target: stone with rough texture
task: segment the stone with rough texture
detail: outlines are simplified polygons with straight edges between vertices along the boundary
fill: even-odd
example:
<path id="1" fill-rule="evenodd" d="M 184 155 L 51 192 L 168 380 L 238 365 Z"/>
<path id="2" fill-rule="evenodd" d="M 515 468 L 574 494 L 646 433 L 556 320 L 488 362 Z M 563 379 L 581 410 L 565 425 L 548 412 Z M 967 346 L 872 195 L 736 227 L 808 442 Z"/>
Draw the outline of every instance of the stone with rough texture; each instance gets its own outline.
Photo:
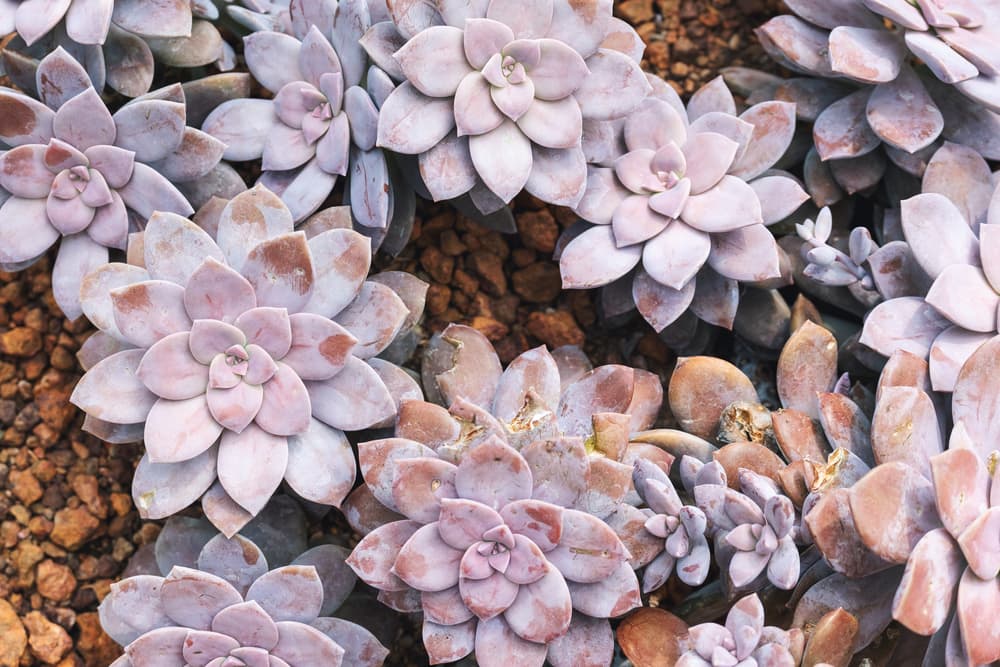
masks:
<path id="1" fill-rule="evenodd" d="M 55 664 L 59 662 L 72 647 L 72 640 L 66 630 L 51 621 L 40 612 L 34 611 L 27 614 L 23 620 L 29 634 L 28 642 L 33 655 L 44 663 Z"/>
<path id="2" fill-rule="evenodd" d="M 27 646 L 27 635 L 24 627 L 12 606 L 5 599 L 0 599 L 0 650 L 0 667 L 17 667 Z"/>

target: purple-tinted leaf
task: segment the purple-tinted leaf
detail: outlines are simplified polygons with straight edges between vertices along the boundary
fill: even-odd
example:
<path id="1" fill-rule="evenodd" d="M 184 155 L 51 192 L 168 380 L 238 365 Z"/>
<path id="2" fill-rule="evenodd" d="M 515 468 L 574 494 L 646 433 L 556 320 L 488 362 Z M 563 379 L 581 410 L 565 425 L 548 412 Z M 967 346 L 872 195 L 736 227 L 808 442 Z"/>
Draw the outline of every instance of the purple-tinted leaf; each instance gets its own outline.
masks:
<path id="1" fill-rule="evenodd" d="M 904 67 L 897 78 L 891 82 L 879 84 L 872 93 L 867 104 L 867 120 L 872 132 L 889 145 L 911 153 L 928 146 L 940 135 L 944 124 L 943 117 L 917 76 L 909 67 Z"/>
<path id="2" fill-rule="evenodd" d="M 927 356 L 935 338 L 952 324 L 920 297 L 902 297 L 884 302 L 871 311 L 866 319 L 860 340 L 861 343 L 886 356 L 898 350 L 902 350 L 923 358 Z"/>
<path id="3" fill-rule="evenodd" d="M 872 92 L 868 89 L 861 89 L 841 99 L 827 107 L 816 120 L 813 129 L 813 136 L 817 152 L 822 160 L 838 159 L 856 157 L 869 153 L 879 147 L 880 139 L 869 126 L 865 115 L 869 97 Z"/>

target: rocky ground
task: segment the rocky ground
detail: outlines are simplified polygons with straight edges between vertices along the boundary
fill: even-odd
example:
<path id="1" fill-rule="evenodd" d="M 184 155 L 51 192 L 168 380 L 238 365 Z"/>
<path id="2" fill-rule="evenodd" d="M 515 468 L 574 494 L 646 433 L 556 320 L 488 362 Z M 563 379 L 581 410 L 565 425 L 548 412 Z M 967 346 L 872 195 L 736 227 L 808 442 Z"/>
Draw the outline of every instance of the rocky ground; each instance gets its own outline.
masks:
<path id="1" fill-rule="evenodd" d="M 37 665 L 107 667 L 121 652 L 100 630 L 96 606 L 136 548 L 155 539 L 159 526 L 139 521 L 128 490 L 139 448 L 106 445 L 80 431 L 82 417 L 67 400 L 82 372 L 74 355 L 91 330 L 84 321 L 70 322 L 58 315 L 49 284 L 49 263 L 45 261 L 19 274 L 0 274 L 0 667 L 27 667 Z M 668 374 L 673 355 L 646 326 L 637 321 L 611 336 L 600 330 L 594 293 L 561 292 L 558 266 L 550 258 L 561 229 L 575 221 L 570 211 L 551 209 L 526 196 L 516 202 L 517 236 L 507 236 L 478 227 L 446 207 L 420 207 L 412 241 L 396 260 L 380 260 L 379 266 L 409 270 L 431 283 L 424 329 L 429 335 L 453 321 L 477 327 L 493 341 L 505 362 L 537 344 L 582 344 L 596 364 L 622 362 Z M 633 24 L 648 44 L 644 66 L 667 79 L 684 96 L 716 76 L 721 67 L 737 65 L 772 67 L 752 37 L 752 28 L 780 9 L 778 0 L 624 0 L 615 3 L 617 15 Z M 411 625 L 396 625 L 395 664 L 427 664 Z M 337 523 L 328 520 L 314 530 L 338 529 Z"/>

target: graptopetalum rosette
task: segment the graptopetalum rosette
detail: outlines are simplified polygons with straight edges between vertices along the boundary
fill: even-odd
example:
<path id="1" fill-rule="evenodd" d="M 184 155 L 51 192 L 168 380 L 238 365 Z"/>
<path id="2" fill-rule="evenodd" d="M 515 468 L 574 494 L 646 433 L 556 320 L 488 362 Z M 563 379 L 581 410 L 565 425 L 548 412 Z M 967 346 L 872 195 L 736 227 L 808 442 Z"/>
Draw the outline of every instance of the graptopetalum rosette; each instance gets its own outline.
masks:
<path id="1" fill-rule="evenodd" d="M 1000 305 L 1000 197 L 990 184 L 979 184 L 989 171 L 986 161 L 966 148 L 960 158 L 975 165 L 975 169 L 953 172 L 957 186 L 950 192 L 926 191 L 900 203 L 900 226 L 910 254 L 929 287 L 925 291 L 900 295 L 880 303 L 866 317 L 860 341 L 884 356 L 898 350 L 904 350 L 928 359 L 934 390 L 952 391 L 962 365 L 979 346 L 997 336 L 997 312 Z"/>
<path id="2" fill-rule="evenodd" d="M 887 156 L 902 169 L 919 177 L 939 135 L 992 152 L 990 133 L 981 131 L 991 125 L 990 112 L 1000 109 L 997 79 L 1000 67 L 993 53 L 1000 30 L 1000 6 L 993 0 L 970 2 L 963 0 L 865 0 L 826 4 L 805 0 L 787 3 L 793 14 L 775 17 L 756 30 L 764 47 L 779 63 L 811 77 L 775 83 L 779 98 L 801 101 L 814 125 L 815 150 L 807 159 L 806 178 L 812 194 L 822 196 L 823 189 L 812 187 L 831 178 L 823 163 L 831 165 L 832 178 L 851 193 L 879 182 L 887 166 L 879 147 L 884 144 Z M 820 176 L 811 180 L 809 171 Z"/>
<path id="3" fill-rule="evenodd" d="M 680 658 L 675 662 L 676 667 L 795 667 L 802 652 L 801 631 L 795 630 L 788 632 L 777 627 L 764 625 L 764 608 L 756 594 L 738 600 L 730 609 L 723 625 L 715 623 L 704 623 L 690 627 L 687 634 L 678 640 Z"/>
<path id="4" fill-rule="evenodd" d="M 916 634 L 932 635 L 923 664 L 989 664 L 1000 659 L 1000 638 L 989 616 L 1000 604 L 998 573 L 996 444 L 999 427 L 996 392 L 991 390 L 1000 362 L 1000 344 L 995 338 L 981 346 L 961 368 L 952 397 L 953 427 L 946 449 L 937 411 L 927 393 L 929 385 L 926 363 L 902 351 L 897 359 L 911 359 L 897 376 L 916 378 L 922 389 L 903 387 L 882 398 L 872 426 L 872 443 L 878 465 L 843 493 L 844 511 L 818 504 L 806 517 L 815 534 L 822 527 L 837 539 L 816 540 L 829 562 L 840 572 L 843 565 L 867 561 L 867 569 L 848 576 L 866 575 L 858 587 L 842 577 L 816 597 L 827 600 L 860 595 L 851 588 L 861 588 L 869 606 L 877 609 L 883 627 L 893 617 Z M 852 540 L 858 553 L 867 553 L 867 558 L 845 557 Z"/>
<path id="5" fill-rule="evenodd" d="M 631 496 L 631 464 L 641 456 L 662 471 L 670 468 L 673 458 L 652 446 L 628 443 L 632 421 L 641 429 L 651 424 L 660 403 L 659 385 L 654 376 L 622 366 L 604 366 L 590 371 L 578 362 L 579 354 L 559 350 L 558 360 L 542 347 L 523 353 L 504 371 L 487 339 L 471 328 L 453 325 L 431 344 L 423 365 L 428 393 L 446 400 L 451 410 L 419 400 L 402 403 L 394 437 L 358 445 L 364 484 L 345 502 L 345 512 L 355 529 L 368 534 L 348 561 L 365 581 L 380 589 L 382 601 L 400 611 L 425 611 L 424 642 L 434 663 L 456 660 L 474 651 L 481 665 L 513 660 L 520 664 L 541 664 L 546 658 L 555 665 L 609 664 L 613 648 L 610 626 L 601 619 L 619 615 L 638 603 L 639 591 L 630 552 L 606 522 Z"/>
<path id="6" fill-rule="evenodd" d="M 171 566 L 162 577 L 158 573 L 134 574 L 113 585 L 99 608 L 102 629 L 125 648 L 125 654 L 113 663 L 113 667 L 153 667 L 166 664 L 199 667 L 252 667 L 257 665 L 275 667 L 305 667 L 351 665 L 380 665 L 387 652 L 369 632 L 353 623 L 330 616 L 354 584 L 349 570 L 344 567 L 337 547 L 330 545 L 315 547 L 290 564 L 270 569 L 265 553 L 253 542 L 239 535 L 229 538 L 218 534 L 206 542 L 190 563 L 183 554 L 158 549 L 165 561 L 185 561 Z M 345 587 L 339 580 L 346 575 L 349 585 Z"/>
<path id="7" fill-rule="evenodd" d="M 198 64 L 206 64 L 221 56 L 223 40 L 214 27 L 205 22 L 192 20 L 192 5 L 188 0 L 173 0 L 154 2 L 139 0 L 4 0 L 0 5 L 0 32 L 6 34 L 16 31 L 14 39 L 5 41 L 2 53 L 6 72 L 16 84 L 26 90 L 33 90 L 36 61 L 57 48 L 63 48 L 86 65 L 87 72 L 97 90 L 103 90 L 105 84 L 126 96 L 135 97 L 147 92 L 153 80 L 154 56 L 149 44 L 169 43 L 173 40 L 185 40 L 204 50 L 207 57 Z M 202 39 L 195 41 L 190 39 L 193 29 Z M 215 39 L 204 39 L 206 32 Z M 158 49 L 160 61 L 165 53 Z"/>
<path id="8" fill-rule="evenodd" d="M 395 388 L 416 386 L 400 368 L 373 358 L 391 343 L 411 312 L 387 285 L 366 280 L 370 261 L 369 241 L 352 230 L 333 229 L 311 237 L 293 230 L 292 216 L 278 197 L 259 186 L 234 197 L 220 213 L 215 240 L 195 224 L 174 214 L 157 213 L 148 223 L 141 239 L 141 265 L 106 264 L 89 273 L 81 288 L 83 311 L 100 330 L 81 352 L 88 370 L 70 399 L 87 413 L 86 429 L 114 442 L 145 441 L 146 454 L 138 464 L 132 494 L 143 517 L 166 517 L 202 497 L 205 513 L 226 535 L 232 535 L 262 508 L 283 479 L 305 499 L 337 506 L 354 484 L 355 458 L 343 431 L 368 428 L 394 417 L 396 403 L 382 376 Z"/>
<path id="9" fill-rule="evenodd" d="M 701 320 L 731 329 L 739 301 L 739 283 L 758 283 L 782 278 L 779 249 L 767 226 L 792 214 L 808 197 L 795 178 L 782 172 L 768 171 L 786 151 L 794 135 L 794 106 L 781 102 L 763 102 L 736 116 L 736 103 L 720 77 L 695 93 L 686 110 L 672 90 L 664 86 L 646 99 L 607 140 L 612 143 L 600 165 L 589 166 L 586 193 L 573 210 L 594 226 L 572 228 L 565 233 L 559 259 L 564 288 L 581 289 L 603 287 L 621 280 L 624 286 L 616 292 L 619 299 L 629 294 L 644 317 L 658 332 L 674 322 L 690 308 Z"/>
<path id="10" fill-rule="evenodd" d="M 396 204 L 386 156 L 376 143 L 379 109 L 395 85 L 379 67 L 369 67 L 367 57 L 357 42 L 371 22 L 367 0 L 342 0 L 332 6 L 323 0 L 296 1 L 291 23 L 292 34 L 274 31 L 255 32 L 244 39 L 247 65 L 254 78 L 274 95 L 273 100 L 247 98 L 226 101 L 205 118 L 203 130 L 227 143 L 225 159 L 239 161 L 262 158 L 262 183 L 281 196 L 298 223 L 317 210 L 332 192 L 339 176 L 348 178 L 347 194 L 356 220 L 365 227 L 387 228 Z"/>
<path id="11" fill-rule="evenodd" d="M 443 0 L 434 7 L 413 0 L 389 4 L 393 22 L 375 23 L 365 37 L 364 46 L 384 70 L 402 83 L 386 100 L 379 120 L 378 145 L 399 153 L 418 156 L 421 179 L 435 200 L 452 199 L 468 193 L 481 212 L 490 214 L 524 189 L 548 203 L 575 205 L 584 192 L 587 160 L 581 143 L 587 126 L 624 117 L 648 94 L 650 86 L 637 64 L 643 47 L 634 30 L 613 17 L 610 0 Z M 639 54 L 617 51 L 623 45 L 639 45 Z M 618 41 L 615 49 L 605 41 Z"/>
<path id="12" fill-rule="evenodd" d="M 125 249 L 132 215 L 144 219 L 156 211 L 188 216 L 194 209 L 174 184 L 197 179 L 210 172 L 219 162 L 224 147 L 219 141 L 186 125 L 185 104 L 160 98 L 156 94 L 129 102 L 112 116 L 79 63 L 60 48 L 46 57 L 38 67 L 37 80 L 42 103 L 9 89 L 0 91 L 0 99 L 8 115 L 21 121 L 5 124 L 0 139 L 13 148 L 0 156 L 0 182 L 6 198 L 0 210 L 0 263 L 12 270 L 27 267 L 58 241 L 61 245 L 52 274 L 54 297 L 65 314 L 73 320 L 81 314 L 78 289 L 85 274 L 109 260 L 109 248 Z"/>
<path id="13" fill-rule="evenodd" d="M 610 664 L 614 646 L 610 625 L 601 619 L 620 615 L 640 604 L 638 581 L 629 564 L 629 552 L 611 528 L 595 516 L 536 498 L 551 480 L 536 478 L 528 461 L 532 444 L 521 454 L 492 434 L 466 451 L 456 466 L 440 458 L 431 448 L 414 441 L 395 439 L 362 443 L 359 447 L 363 473 L 377 497 L 391 492 L 392 509 L 406 517 L 377 527 L 358 544 L 348 561 L 364 582 L 397 595 L 412 589 L 419 598 L 418 608 L 424 612 L 423 638 L 433 664 L 454 661 L 474 652 L 479 665 L 542 665 L 547 658 L 553 665 L 577 665 L 585 654 L 593 664 Z M 547 443 L 538 440 L 535 451 Z"/>

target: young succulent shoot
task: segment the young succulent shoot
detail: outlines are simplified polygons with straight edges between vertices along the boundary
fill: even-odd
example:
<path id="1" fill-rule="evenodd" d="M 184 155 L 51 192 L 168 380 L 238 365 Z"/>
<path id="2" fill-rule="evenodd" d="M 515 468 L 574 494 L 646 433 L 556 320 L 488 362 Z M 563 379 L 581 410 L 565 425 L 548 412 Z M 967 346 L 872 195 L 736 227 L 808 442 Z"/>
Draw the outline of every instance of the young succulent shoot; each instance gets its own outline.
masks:
<path id="1" fill-rule="evenodd" d="M 702 510 L 692 505 L 684 505 L 666 474 L 661 468 L 644 459 L 635 461 L 634 483 L 636 490 L 644 502 L 655 514 L 647 519 L 644 525 L 647 532 L 663 541 L 661 553 L 647 565 L 643 575 L 643 592 L 648 593 L 662 586 L 675 568 L 679 579 L 688 586 L 700 586 L 707 578 L 711 561 L 710 547 L 706 538 L 707 520 Z"/>
<path id="2" fill-rule="evenodd" d="M 801 653 L 801 638 L 796 636 L 798 631 L 788 632 L 776 627 L 764 625 L 764 609 L 758 596 L 754 594 L 740 599 L 729 611 L 724 625 L 705 623 L 693 626 L 689 630 L 687 635 L 678 640 L 680 657 L 675 663 L 677 667 L 796 667 L 798 660 L 792 652 Z"/>
<path id="3" fill-rule="evenodd" d="M 781 494 L 773 481 L 749 470 L 739 469 L 740 492 L 727 487 L 723 475 L 722 484 L 697 484 L 693 490 L 696 505 L 704 513 L 716 542 L 717 556 L 731 586 L 735 589 L 746 589 L 763 580 L 762 576 L 766 571 L 766 579 L 779 589 L 790 590 L 798 583 L 801 562 L 795 540 L 797 532 L 795 507 L 788 497 Z"/>
<path id="4" fill-rule="evenodd" d="M 536 498 L 549 480 L 536 477 L 527 449 L 524 456 L 495 436 L 490 436 L 466 452 L 457 466 L 442 459 L 423 443 L 398 438 L 359 444 L 360 466 L 373 495 L 404 517 L 377 527 L 360 542 L 347 561 L 363 581 L 382 591 L 399 596 L 412 589 L 417 595 L 412 610 L 423 610 L 423 639 L 433 664 L 458 660 L 472 653 L 483 667 L 508 664 L 541 666 L 547 659 L 554 665 L 579 665 L 585 652 L 594 664 L 611 664 L 614 640 L 606 618 L 618 616 L 640 604 L 639 584 L 629 563 L 630 553 L 612 529 L 595 516 Z M 591 635 L 585 644 L 571 639 L 583 627 L 592 627 Z"/>
<path id="5" fill-rule="evenodd" d="M 869 272 L 862 266 L 872 252 L 878 249 L 868 230 L 860 227 L 852 230 L 849 240 L 849 252 L 845 253 L 828 243 L 832 229 L 832 215 L 828 207 L 823 207 L 814 222 L 811 218 L 796 224 L 796 230 L 800 238 L 807 242 L 808 248 L 804 248 L 805 259 L 809 262 L 805 270 L 805 274 L 816 281 L 829 286 L 845 286 L 859 284 L 862 289 L 871 291 L 875 289 L 875 284 Z"/>
<path id="6" fill-rule="evenodd" d="M 151 574 L 135 575 L 113 585 L 99 608 L 102 629 L 125 648 L 125 654 L 113 663 L 113 667 L 148 667 L 165 664 L 239 667 L 257 665 L 312 667 L 319 664 L 337 667 L 342 664 L 376 665 L 382 662 L 345 654 L 344 645 L 361 642 L 374 654 L 384 656 L 388 653 L 367 631 L 349 622 L 332 618 L 324 611 L 328 587 L 313 564 L 291 564 L 269 570 L 264 554 L 256 544 L 240 536 L 229 539 L 219 534 L 204 545 L 193 567 L 173 566 L 164 577 Z M 323 556 L 311 556 L 329 574 Z"/>
<path id="7" fill-rule="evenodd" d="M 371 359 L 389 346 L 411 313 L 404 302 L 387 285 L 365 280 L 370 262 L 369 241 L 352 230 L 334 229 L 310 238 L 293 230 L 293 217 L 279 198 L 260 186 L 236 196 L 221 212 L 215 240 L 195 224 L 177 215 L 158 213 L 149 220 L 141 240 L 143 266 L 107 263 L 88 274 L 81 289 L 83 311 L 100 330 L 100 346 L 70 400 L 89 415 L 86 428 L 116 442 L 144 440 L 146 449 L 133 481 L 133 496 L 143 517 L 163 519 L 202 497 L 205 514 L 222 531 L 231 536 L 263 507 L 284 478 L 301 497 L 326 505 L 338 505 L 354 485 L 354 456 L 343 431 L 369 428 L 395 416 L 396 402 Z"/>
<path id="8" fill-rule="evenodd" d="M 41 61 L 36 75 L 42 103 L 10 90 L 0 91 L 4 104 L 25 121 L 7 129 L 0 139 L 12 147 L 0 157 L 0 184 L 9 195 L 0 208 L 0 263 L 10 270 L 27 267 L 57 242 L 61 242 L 52 277 L 54 297 L 65 315 L 73 320 L 81 315 L 79 285 L 89 271 L 109 261 L 109 249 L 125 249 L 132 215 L 145 219 L 155 211 L 186 216 L 194 210 L 174 183 L 204 176 L 220 162 L 223 144 L 185 125 L 185 104 L 153 97 L 126 104 L 112 116 L 79 63 L 60 47 Z"/>
<path id="9" fill-rule="evenodd" d="M 237 99 L 224 102 L 203 121 L 204 131 L 228 144 L 224 157 L 235 162 L 261 158 L 263 171 L 260 182 L 282 197 L 297 224 L 316 211 L 330 195 L 339 177 L 348 178 L 348 197 L 356 220 L 363 226 L 380 229 L 388 226 L 394 208 L 387 156 L 375 145 L 380 108 L 394 83 L 377 67 L 368 68 L 367 57 L 356 43 L 371 20 L 365 0 L 342 0 L 335 14 L 328 11 L 323 0 L 304 0 L 296 4 L 302 19 L 292 21 L 293 35 L 272 31 L 255 32 L 244 39 L 247 65 L 253 77 L 274 95 L 273 100 Z"/>
<path id="10" fill-rule="evenodd" d="M 767 226 L 792 214 L 808 197 L 795 179 L 786 173 L 769 171 L 790 145 L 795 129 L 794 105 L 781 102 L 762 102 L 737 117 L 734 99 L 720 77 L 696 92 L 686 110 L 670 88 L 658 89 L 625 119 L 619 131 L 607 133 L 604 162 L 589 169 L 586 193 L 574 210 L 593 227 L 567 229 L 559 259 L 564 288 L 585 289 L 625 283 L 619 291 L 629 295 L 641 314 L 659 332 L 676 321 L 689 309 L 709 324 L 731 328 L 739 301 L 739 284 L 782 280 L 781 253 Z"/>
<path id="11" fill-rule="evenodd" d="M 434 200 L 453 199 L 469 192 L 484 214 L 483 203 L 492 200 L 502 205 L 524 190 L 549 203 L 570 206 L 577 205 L 586 188 L 587 160 L 582 145 L 585 125 L 622 118 L 634 109 L 651 89 L 634 56 L 604 45 L 622 30 L 611 14 L 611 5 L 552 0 L 528 3 L 512 0 L 471 3 L 447 0 L 417 13 L 394 4 L 389 8 L 396 24 L 374 24 L 365 38 L 365 48 L 386 71 L 403 82 L 386 100 L 379 119 L 378 145 L 399 153 L 419 156 L 420 176 Z"/>

